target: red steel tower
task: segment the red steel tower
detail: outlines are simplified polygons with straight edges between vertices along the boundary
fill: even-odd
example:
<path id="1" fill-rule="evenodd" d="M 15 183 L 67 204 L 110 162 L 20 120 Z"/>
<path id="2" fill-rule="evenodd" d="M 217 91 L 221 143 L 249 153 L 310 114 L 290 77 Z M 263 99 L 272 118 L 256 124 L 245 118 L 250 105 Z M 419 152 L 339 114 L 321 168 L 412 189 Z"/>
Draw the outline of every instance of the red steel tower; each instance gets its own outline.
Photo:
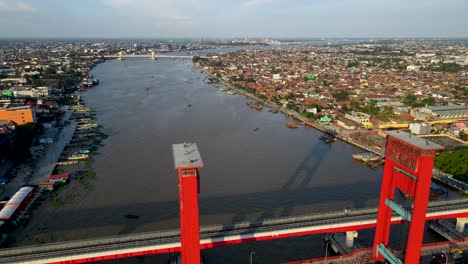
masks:
<path id="1" fill-rule="evenodd" d="M 199 183 L 199 178 L 198 169 L 203 167 L 203 163 L 196 144 L 192 143 L 185 143 L 181 144 L 173 144 L 174 165 L 178 172 L 179 188 L 181 242 L 182 262 L 184 264 L 200 264 L 200 234 L 198 205 Z"/>
<path id="2" fill-rule="evenodd" d="M 425 219 L 430 190 L 435 151 L 442 148 L 441 146 L 421 138 L 415 137 L 408 133 L 400 131 L 389 131 L 387 139 L 386 148 L 384 172 L 382 182 L 373 249 L 372 258 L 379 260 L 387 259 L 390 263 L 402 263 L 388 248 L 388 244 L 390 233 L 392 212 L 396 212 L 405 220 L 409 222 L 409 227 L 408 242 L 406 248 L 405 263 L 419 263 L 419 259 L 424 231 Z M 411 211 L 395 202 L 394 198 L 396 189 L 399 189 L 410 197 L 412 202 L 412 209 Z"/>

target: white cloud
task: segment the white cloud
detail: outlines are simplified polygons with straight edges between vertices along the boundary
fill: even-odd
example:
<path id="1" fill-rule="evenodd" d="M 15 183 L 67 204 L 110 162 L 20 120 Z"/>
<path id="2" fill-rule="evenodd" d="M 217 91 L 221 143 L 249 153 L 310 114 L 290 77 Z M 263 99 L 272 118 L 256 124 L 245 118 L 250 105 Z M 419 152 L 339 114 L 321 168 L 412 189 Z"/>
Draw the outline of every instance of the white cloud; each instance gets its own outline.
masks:
<path id="1" fill-rule="evenodd" d="M 0 11 L 13 12 L 31 12 L 36 10 L 29 4 L 25 2 L 13 0 L 0 0 Z"/>
<path id="2" fill-rule="evenodd" d="M 258 6 L 259 5 L 268 4 L 272 3 L 272 0 L 250 0 L 248 1 L 243 3 L 242 5 L 246 7 Z"/>
<path id="3" fill-rule="evenodd" d="M 192 17 L 184 14 L 178 9 L 177 1 L 171 0 L 101 0 L 104 4 L 122 12 L 127 13 L 138 14 L 158 20 L 159 22 L 172 23 L 189 23 L 192 21 Z M 183 3 L 195 3 L 198 1 L 192 0 L 184 0 Z"/>
<path id="4" fill-rule="evenodd" d="M 16 10 L 21 11 L 34 11 L 34 8 L 30 5 L 24 2 L 17 2 L 15 8 L 16 6 Z"/>

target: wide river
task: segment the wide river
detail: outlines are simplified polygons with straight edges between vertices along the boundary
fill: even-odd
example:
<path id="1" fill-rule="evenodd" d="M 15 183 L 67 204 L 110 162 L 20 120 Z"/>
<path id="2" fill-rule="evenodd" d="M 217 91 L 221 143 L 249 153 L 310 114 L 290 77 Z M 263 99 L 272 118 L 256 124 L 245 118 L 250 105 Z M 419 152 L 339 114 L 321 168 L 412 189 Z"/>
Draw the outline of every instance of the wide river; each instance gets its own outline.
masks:
<path id="1" fill-rule="evenodd" d="M 205 75 L 188 60 L 176 59 L 160 59 L 156 61 L 135 58 L 122 61 L 112 60 L 99 65 L 90 73 L 101 81 L 98 86 L 82 94 L 88 106 L 96 111 L 98 121 L 109 136 L 95 158 L 94 168 L 97 175 L 92 188 L 73 205 L 47 212 L 49 217 L 31 221 L 39 230 L 68 239 L 75 239 L 177 228 L 179 224 L 177 176 L 173 163 L 172 143 L 197 142 L 205 167 L 201 169 L 200 222 L 204 225 L 342 210 L 349 208 L 376 207 L 379 195 L 382 169 L 373 170 L 353 160 L 352 154 L 361 151 L 343 142 L 325 144 L 319 140 L 321 133 L 308 127 L 293 129 L 286 127 L 287 117 L 264 110 L 258 112 L 246 105 L 247 99 L 240 95 L 229 96 L 217 86 L 203 83 Z M 207 263 L 240 263 L 248 260 L 250 251 L 256 251 L 257 263 L 274 263 L 324 255 L 323 236 L 317 236 L 248 244 L 206 251 Z M 372 231 L 363 231 L 357 239 L 368 245 L 373 238 Z M 138 215 L 139 219 L 127 219 L 126 214 Z"/>

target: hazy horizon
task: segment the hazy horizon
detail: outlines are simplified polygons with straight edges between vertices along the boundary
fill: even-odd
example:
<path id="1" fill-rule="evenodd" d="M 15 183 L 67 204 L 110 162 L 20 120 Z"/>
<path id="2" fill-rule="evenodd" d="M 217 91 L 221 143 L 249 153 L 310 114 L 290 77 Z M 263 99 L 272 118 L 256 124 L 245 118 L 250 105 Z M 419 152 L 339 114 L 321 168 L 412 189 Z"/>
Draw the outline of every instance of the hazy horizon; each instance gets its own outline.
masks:
<path id="1" fill-rule="evenodd" d="M 4 26 L 0 28 L 0 38 L 51 38 L 94 39 L 163 39 L 174 38 L 197 39 L 227 39 L 247 37 L 251 38 L 316 39 L 346 38 L 369 39 L 393 39 L 422 38 L 427 39 L 468 38 L 466 11 L 468 7 L 468 1 L 458 0 L 415 0 L 411 1 L 395 0 L 297 0 L 293 1 L 279 0 L 242 0 L 238 1 L 218 0 L 83 0 L 79 1 L 51 0 L 0 0 L 0 21 Z"/>

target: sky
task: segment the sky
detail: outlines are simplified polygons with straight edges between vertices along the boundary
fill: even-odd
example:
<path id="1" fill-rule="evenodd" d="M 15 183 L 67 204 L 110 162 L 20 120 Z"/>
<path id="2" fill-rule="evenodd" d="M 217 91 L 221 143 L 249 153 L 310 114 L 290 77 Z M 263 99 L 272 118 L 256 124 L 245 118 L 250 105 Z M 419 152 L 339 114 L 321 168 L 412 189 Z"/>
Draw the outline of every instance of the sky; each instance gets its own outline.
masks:
<path id="1" fill-rule="evenodd" d="M 0 0 L 0 38 L 192 38 L 230 38 L 247 36 L 251 38 L 348 38 L 352 37 L 381 38 L 406 38 L 410 37 L 427 38 L 468 38 L 468 0 Z"/>

